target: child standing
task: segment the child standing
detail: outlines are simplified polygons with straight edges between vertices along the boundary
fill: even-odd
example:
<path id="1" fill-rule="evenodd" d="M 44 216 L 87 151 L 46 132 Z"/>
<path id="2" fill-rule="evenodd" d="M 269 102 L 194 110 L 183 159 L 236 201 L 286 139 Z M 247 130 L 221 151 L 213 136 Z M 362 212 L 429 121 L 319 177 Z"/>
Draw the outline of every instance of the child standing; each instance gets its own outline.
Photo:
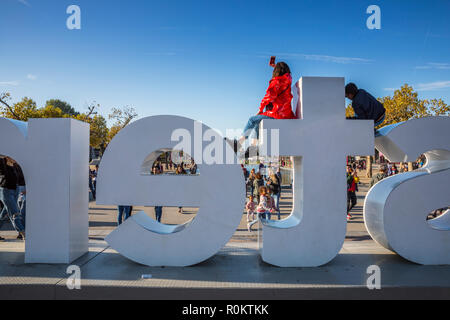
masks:
<path id="1" fill-rule="evenodd" d="M 252 220 L 253 222 L 256 209 L 256 205 L 254 201 L 253 202 L 253 197 L 251 194 L 249 197 L 249 200 L 246 205 L 247 217 L 247 227 L 249 232 L 251 231 L 250 224 Z M 251 220 L 250 222 L 250 217 L 251 215 Z"/>
<path id="2" fill-rule="evenodd" d="M 257 222 L 262 219 L 265 219 L 270 220 L 270 211 L 271 209 L 268 196 L 267 188 L 263 186 L 259 188 L 260 200 L 260 201 L 256 209 L 257 214 L 257 219 L 253 221 L 248 224 L 248 229 L 251 233 L 251 227 Z"/>
<path id="3" fill-rule="evenodd" d="M 270 198 L 271 198 L 269 195 L 266 187 L 262 186 L 259 190 L 260 197 L 260 201 L 258 206 L 256 210 L 258 214 L 258 216 L 268 220 L 270 220 L 270 212 L 272 208 Z"/>

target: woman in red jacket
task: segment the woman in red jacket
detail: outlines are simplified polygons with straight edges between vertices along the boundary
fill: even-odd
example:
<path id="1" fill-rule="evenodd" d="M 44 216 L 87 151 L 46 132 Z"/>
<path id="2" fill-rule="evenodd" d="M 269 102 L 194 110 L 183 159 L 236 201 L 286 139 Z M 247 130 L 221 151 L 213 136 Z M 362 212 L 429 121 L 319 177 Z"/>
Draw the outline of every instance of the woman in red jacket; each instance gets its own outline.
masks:
<path id="1" fill-rule="evenodd" d="M 285 62 L 278 62 L 275 67 L 273 72 L 273 76 L 269 83 L 269 85 L 266 94 L 262 100 L 258 113 L 250 118 L 244 130 L 243 136 L 239 140 L 239 144 L 242 145 L 244 141 L 248 138 L 252 131 L 255 130 L 257 139 L 259 139 L 259 130 L 258 130 L 260 122 L 264 119 L 293 119 L 295 116 L 292 111 L 291 104 L 292 97 L 291 90 L 292 79 L 290 70 L 288 66 Z"/>

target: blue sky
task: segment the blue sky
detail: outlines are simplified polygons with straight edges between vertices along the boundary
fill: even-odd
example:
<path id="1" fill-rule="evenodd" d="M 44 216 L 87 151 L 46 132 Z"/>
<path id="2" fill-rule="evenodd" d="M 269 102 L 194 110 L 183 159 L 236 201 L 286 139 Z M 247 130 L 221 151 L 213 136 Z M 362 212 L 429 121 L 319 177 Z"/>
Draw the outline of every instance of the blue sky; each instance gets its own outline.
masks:
<path id="1" fill-rule="evenodd" d="M 32 97 L 41 107 L 47 99 L 58 98 L 67 101 L 77 109 L 83 111 L 88 103 L 94 100 L 102 105 L 100 112 L 107 114 L 112 107 L 134 106 L 140 117 L 162 114 L 176 114 L 199 120 L 214 128 L 242 128 L 250 115 L 255 114 L 270 79 L 272 69 L 267 65 L 271 54 L 291 65 L 294 81 L 303 76 L 342 76 L 378 97 L 393 94 L 392 89 L 407 83 L 414 86 L 422 98 L 442 98 L 450 104 L 450 1 L 441 0 L 427 1 L 320 1 L 304 0 L 288 1 L 212 0 L 208 1 L 98 0 L 0 0 L 0 36 L 2 43 L 0 54 L 0 92 L 9 91 L 16 102 L 25 96 Z M 381 9 L 381 30 L 369 30 L 366 26 L 367 6 L 377 4 Z M 81 30 L 67 30 L 67 6 L 75 4 L 81 8 Z"/>

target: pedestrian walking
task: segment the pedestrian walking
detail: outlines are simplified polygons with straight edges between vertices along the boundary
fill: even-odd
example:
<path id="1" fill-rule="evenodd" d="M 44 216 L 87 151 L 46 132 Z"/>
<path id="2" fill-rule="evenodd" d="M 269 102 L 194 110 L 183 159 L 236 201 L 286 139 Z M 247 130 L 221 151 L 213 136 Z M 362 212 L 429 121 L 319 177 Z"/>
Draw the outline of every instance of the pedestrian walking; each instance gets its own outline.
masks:
<path id="1" fill-rule="evenodd" d="M 281 219 L 279 205 L 280 198 L 281 192 L 281 182 L 276 174 L 272 173 L 270 175 L 266 185 L 272 195 L 273 195 L 274 199 L 274 206 L 275 210 L 278 214 L 278 220 L 280 220 Z"/>
<path id="2" fill-rule="evenodd" d="M 355 177 L 353 173 L 353 169 L 352 168 L 348 168 L 347 179 L 347 220 L 351 220 L 352 216 L 350 213 L 351 209 L 357 204 L 356 191 L 357 186 Z"/>
<path id="3" fill-rule="evenodd" d="M 131 216 L 132 208 L 132 206 L 118 206 L 118 225 L 120 225 Z"/>
<path id="4" fill-rule="evenodd" d="M 17 204 L 17 186 L 18 180 L 16 171 L 14 167 L 14 161 L 8 157 L 0 158 L 0 200 L 3 204 L 3 208 L 0 214 L 0 228 L 7 217 L 10 220 L 15 230 L 18 232 L 22 239 L 25 239 L 25 231 L 24 220 L 20 212 L 20 210 Z M 0 240 L 5 240 L 1 236 Z"/>
<path id="5" fill-rule="evenodd" d="M 254 195 L 258 202 L 259 204 L 260 196 L 260 189 L 263 185 L 264 187 L 264 181 L 260 172 L 259 172 L 257 173 L 256 173 L 254 181 L 253 180 L 254 192 L 255 193 Z"/>
<path id="6" fill-rule="evenodd" d="M 154 207 L 155 213 L 155 217 L 156 221 L 160 222 L 161 223 L 163 207 L 161 206 L 156 206 Z"/>
<path id="7" fill-rule="evenodd" d="M 247 217 L 247 227 L 249 232 L 251 231 L 250 224 L 255 218 L 256 206 L 255 202 L 253 200 L 253 196 L 251 195 L 250 194 L 249 199 L 246 205 Z"/>

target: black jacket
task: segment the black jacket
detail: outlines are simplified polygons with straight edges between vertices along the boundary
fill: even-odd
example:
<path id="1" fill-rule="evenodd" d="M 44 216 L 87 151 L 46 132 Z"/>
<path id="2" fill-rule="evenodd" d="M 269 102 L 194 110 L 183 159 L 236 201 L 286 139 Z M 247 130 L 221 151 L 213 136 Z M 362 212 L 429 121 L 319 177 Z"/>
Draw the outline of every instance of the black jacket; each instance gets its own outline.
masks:
<path id="1" fill-rule="evenodd" d="M 7 165 L 5 159 L 3 158 L 1 159 L 0 160 L 0 187 L 3 188 L 7 189 L 14 190 L 17 188 L 17 175 L 15 169 L 12 167 Z"/>
<path id="2" fill-rule="evenodd" d="M 385 109 L 382 103 L 381 103 L 370 94 L 363 89 L 359 89 L 352 101 L 352 106 L 356 115 L 356 119 L 361 119 L 372 120 L 376 121 L 385 113 Z"/>
<path id="3" fill-rule="evenodd" d="M 17 185 L 20 186 L 25 186 L 25 181 L 22 169 L 21 168 L 16 162 L 14 165 L 14 166 L 17 176 Z"/>

